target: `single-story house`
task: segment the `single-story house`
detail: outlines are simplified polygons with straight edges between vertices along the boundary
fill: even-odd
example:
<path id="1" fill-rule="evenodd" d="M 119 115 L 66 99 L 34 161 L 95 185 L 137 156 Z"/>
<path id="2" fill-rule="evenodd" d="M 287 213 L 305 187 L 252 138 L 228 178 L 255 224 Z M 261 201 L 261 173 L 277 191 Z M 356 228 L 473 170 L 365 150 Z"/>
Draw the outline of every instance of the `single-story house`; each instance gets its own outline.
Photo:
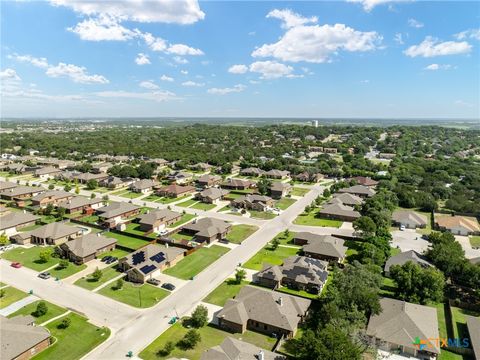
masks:
<path id="1" fill-rule="evenodd" d="M 434 266 L 427 261 L 425 257 L 413 250 L 408 250 L 410 251 L 403 252 L 389 258 L 386 262 L 384 268 L 385 276 L 390 276 L 390 270 L 391 266 L 395 265 L 399 265 L 401 266 L 410 261 L 424 268 L 430 267 Z"/>
<path id="2" fill-rule="evenodd" d="M 239 197 L 231 202 L 232 206 L 239 208 L 244 208 L 249 210 L 264 211 L 274 206 L 274 200 L 267 196 L 255 194 L 251 194 L 249 195 L 244 195 Z"/>
<path id="3" fill-rule="evenodd" d="M 113 168 L 113 164 L 105 162 L 101 163 L 97 163 L 92 165 L 92 172 L 97 174 L 102 173 L 106 173 L 112 166 Z"/>
<path id="4" fill-rule="evenodd" d="M 285 196 L 292 190 L 292 186 L 289 183 L 273 182 L 270 188 L 270 194 L 272 198 L 279 199 Z"/>
<path id="5" fill-rule="evenodd" d="M 19 186 L 7 189 L 0 191 L 0 198 L 10 201 L 16 199 L 27 199 L 39 194 L 46 190 L 42 187 Z"/>
<path id="6" fill-rule="evenodd" d="M 132 178 L 124 178 L 124 179 L 117 177 L 113 176 L 109 176 L 109 177 L 100 181 L 99 180 L 99 185 L 103 187 L 105 187 L 109 189 L 115 189 L 131 185 L 135 180 Z"/>
<path id="7" fill-rule="evenodd" d="M 198 186 L 205 188 L 214 186 L 219 184 L 222 180 L 221 176 L 215 175 L 205 174 L 198 178 L 197 181 Z"/>
<path id="8" fill-rule="evenodd" d="M 18 187 L 19 185 L 13 182 L 7 181 L 0 181 L 0 192 L 6 190 Z"/>
<path id="9" fill-rule="evenodd" d="M 434 339 L 439 339 L 437 312 L 436 308 L 388 298 L 381 298 L 380 303 L 382 309 L 381 313 L 370 317 L 366 333 L 371 339 L 372 343 L 382 350 L 395 352 L 399 351 L 405 354 L 422 359 L 435 359 L 440 353 L 439 343 Z M 414 344 L 416 338 L 422 341 L 424 346 L 420 350 L 420 346 Z"/>
<path id="10" fill-rule="evenodd" d="M 220 219 L 212 218 L 203 218 L 201 219 L 192 221 L 192 222 L 183 226 L 182 229 L 183 232 L 190 233 L 195 235 L 195 241 L 199 242 L 203 242 L 210 243 L 214 241 L 224 239 L 233 226 L 229 223 Z"/>
<path id="11" fill-rule="evenodd" d="M 62 172 L 63 171 L 59 169 L 54 167 L 44 167 L 36 170 L 35 169 L 34 176 L 39 178 L 43 180 L 51 179 L 55 177 L 55 175 L 56 175 Z"/>
<path id="12" fill-rule="evenodd" d="M 140 216 L 139 215 L 139 220 L 140 230 L 146 232 L 158 232 L 164 229 L 168 226 L 180 220 L 183 214 L 177 212 L 166 209 L 161 210 L 154 210 Z"/>
<path id="13" fill-rule="evenodd" d="M 315 173 L 311 174 L 305 171 L 294 176 L 293 177 L 295 180 L 303 182 L 318 182 L 324 179 L 324 175 L 320 173 Z"/>
<path id="14" fill-rule="evenodd" d="M 32 166 L 28 166 L 24 164 L 18 163 L 14 163 L 6 166 L 6 171 L 7 169 L 10 173 L 19 174 L 33 174 L 38 167 Z"/>
<path id="15" fill-rule="evenodd" d="M 256 185 L 255 182 L 249 181 L 251 180 L 235 179 L 230 178 L 223 182 L 220 186 L 223 188 L 234 190 L 244 190 L 252 188 Z"/>
<path id="16" fill-rule="evenodd" d="M 351 194 L 356 195 L 362 198 L 372 197 L 376 192 L 371 188 L 366 186 L 360 185 L 356 185 L 349 187 L 340 189 L 338 193 L 347 193 Z"/>
<path id="17" fill-rule="evenodd" d="M 250 168 L 245 168 L 241 170 L 240 169 L 240 174 L 245 176 L 249 176 L 256 177 L 261 176 L 266 173 L 265 172 L 265 171 L 259 168 L 253 167 L 248 167 Z"/>
<path id="18" fill-rule="evenodd" d="M 278 179 L 285 179 L 289 177 L 290 175 L 290 171 L 273 169 L 271 170 L 264 173 L 264 174 L 267 178 Z"/>
<path id="19" fill-rule="evenodd" d="M 282 265 L 268 265 L 267 263 L 261 271 L 253 275 L 253 281 L 258 284 L 272 289 L 277 289 L 281 286 L 285 286 L 292 289 L 306 291 L 310 293 L 318 294 L 322 289 L 326 282 L 328 275 L 328 262 L 312 258 L 301 256 L 292 256 L 285 259 Z"/>
<path id="20" fill-rule="evenodd" d="M 262 360 L 286 360 L 285 356 L 258 347 L 258 346 L 230 337 L 226 337 L 221 344 L 213 347 L 204 351 L 200 359 L 201 360 L 221 360 L 248 359 L 255 360 L 253 359 Z"/>
<path id="21" fill-rule="evenodd" d="M 99 208 L 103 206 L 103 200 L 99 198 L 94 198 L 92 199 L 81 196 L 74 196 L 74 197 L 66 201 L 59 202 L 57 205 L 58 208 L 65 208 L 66 213 L 85 212 L 89 212 L 90 208 L 94 210 Z"/>
<path id="22" fill-rule="evenodd" d="M 188 185 L 184 186 L 176 184 L 170 184 L 170 185 L 159 188 L 156 192 L 156 194 L 160 196 L 167 197 L 175 198 L 192 194 L 196 191 L 195 187 Z"/>
<path id="23" fill-rule="evenodd" d="M 361 217 L 361 214 L 352 207 L 339 203 L 331 203 L 323 206 L 319 212 L 318 210 L 318 215 L 323 218 L 338 220 L 343 221 L 353 221 Z"/>
<path id="24" fill-rule="evenodd" d="M 73 178 L 78 180 L 79 182 L 84 184 L 92 180 L 99 182 L 109 177 L 110 176 L 106 173 L 90 173 L 86 172 L 88 173 L 80 173 L 74 176 Z"/>
<path id="25" fill-rule="evenodd" d="M 192 165 L 190 165 L 189 168 L 198 171 L 209 171 L 212 167 L 213 166 L 207 163 L 203 163 L 202 162 Z"/>
<path id="26" fill-rule="evenodd" d="M 333 198 L 327 203 L 331 204 L 338 203 L 343 204 L 348 206 L 352 206 L 361 205 L 364 201 L 363 199 L 355 195 L 347 193 L 344 193 L 340 194 L 334 194 Z"/>
<path id="27" fill-rule="evenodd" d="M 113 202 L 108 205 L 97 209 L 96 208 L 96 213 L 106 226 L 110 228 L 114 227 L 119 224 L 122 220 L 139 214 L 141 208 L 135 205 L 129 203 L 123 202 Z"/>
<path id="28" fill-rule="evenodd" d="M 51 343 L 51 334 L 46 328 L 39 326 L 35 326 L 34 319 L 31 315 L 21 315 L 10 318 L 0 315 L 0 337 L 1 341 L 0 352 L 0 358 L 6 360 L 27 360 L 38 354 L 48 347 Z"/>
<path id="29" fill-rule="evenodd" d="M 229 194 L 229 191 L 219 188 L 208 188 L 200 192 L 195 195 L 196 196 L 194 197 L 202 202 L 210 204 L 214 204 L 218 203 L 219 200 L 222 200 L 225 196 Z"/>
<path id="30" fill-rule="evenodd" d="M 30 226 L 35 224 L 40 217 L 27 212 L 9 212 L 4 215 L 0 217 L 0 234 L 4 234 L 10 237 L 10 236 L 14 235 L 22 228 Z"/>
<path id="31" fill-rule="evenodd" d="M 122 271 L 126 272 L 127 278 L 130 281 L 139 283 L 143 283 L 148 279 L 153 278 L 165 269 L 173 266 L 185 256 L 185 250 L 174 246 L 167 246 L 156 244 L 149 244 L 119 260 L 118 264 L 118 268 Z"/>
<path id="32" fill-rule="evenodd" d="M 474 356 L 476 359 L 480 359 L 480 318 L 478 317 L 469 316 L 465 316 L 466 318 L 467 327 L 470 338 L 470 340 L 471 346 L 473 350 Z"/>
<path id="33" fill-rule="evenodd" d="M 435 216 L 435 224 L 437 229 L 442 230 L 450 231 L 452 234 L 465 236 L 479 234 L 480 232 L 480 226 L 478 222 L 475 218 L 471 217 L 461 216 Z"/>
<path id="34" fill-rule="evenodd" d="M 50 204 L 54 206 L 58 206 L 58 204 L 62 202 L 67 201 L 75 197 L 75 195 L 71 193 L 60 190 L 48 190 L 32 197 L 31 200 L 33 206 L 38 206 L 42 208 L 46 207 Z"/>
<path id="35" fill-rule="evenodd" d="M 360 185 L 370 187 L 375 187 L 379 182 L 369 177 L 359 176 L 355 177 L 354 177 L 350 180 L 355 180 L 358 185 Z"/>
<path id="36" fill-rule="evenodd" d="M 425 228 L 428 222 L 427 217 L 414 211 L 410 210 L 395 210 L 392 215 L 392 220 L 393 224 L 399 226 L 403 225 L 406 228 L 414 229 L 418 227 L 419 228 Z"/>
<path id="37" fill-rule="evenodd" d="M 302 323 L 307 314 L 311 304 L 311 300 L 259 288 L 252 286 L 244 286 L 234 299 L 229 299 L 223 308 L 217 315 L 218 323 L 220 327 L 232 332 L 243 333 L 247 330 L 256 331 L 270 335 L 275 334 L 278 336 L 283 335 L 287 338 L 291 338 L 295 335 L 299 325 Z"/>
<path id="38" fill-rule="evenodd" d="M 91 234 L 84 235 L 62 244 L 59 247 L 60 255 L 78 264 L 83 264 L 98 257 L 99 254 L 115 249 L 117 241 L 116 239 L 103 236 L 99 234 Z"/>
<path id="39" fill-rule="evenodd" d="M 141 193 L 145 194 L 151 191 L 152 191 L 153 187 L 159 184 L 155 181 L 148 179 L 143 179 L 132 183 L 129 187 L 129 189 L 133 192 Z"/>
<path id="40" fill-rule="evenodd" d="M 305 256 L 327 261 L 342 263 L 346 256 L 347 247 L 344 246 L 344 240 L 334 236 L 328 235 L 320 235 L 307 232 L 299 232 L 294 235 L 293 240 L 294 244 L 303 246 L 303 252 Z"/>
<path id="41" fill-rule="evenodd" d="M 177 184 L 183 184 L 191 182 L 193 179 L 193 174 L 181 171 L 177 171 L 168 175 L 167 178 L 168 180 L 176 183 Z"/>
<path id="42" fill-rule="evenodd" d="M 31 243 L 39 245 L 59 245 L 68 241 L 75 239 L 83 234 L 83 230 L 80 228 L 74 226 L 70 226 L 60 222 L 52 222 L 54 223 L 47 224 L 26 233 L 21 234 L 21 236 L 15 237 L 12 239 L 20 243 L 26 244 Z"/>

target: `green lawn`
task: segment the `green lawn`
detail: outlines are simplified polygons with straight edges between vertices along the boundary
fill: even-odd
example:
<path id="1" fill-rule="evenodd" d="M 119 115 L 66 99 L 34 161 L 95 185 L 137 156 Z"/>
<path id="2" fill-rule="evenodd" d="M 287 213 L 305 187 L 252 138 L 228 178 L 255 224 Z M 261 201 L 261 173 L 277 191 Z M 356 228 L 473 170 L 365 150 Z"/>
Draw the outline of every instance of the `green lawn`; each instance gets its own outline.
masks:
<path id="1" fill-rule="evenodd" d="M 121 275 L 121 273 L 116 271 L 116 269 L 112 267 L 109 267 L 102 270 L 103 275 L 99 281 L 94 281 L 93 277 L 91 279 L 91 274 L 76 281 L 74 284 L 88 290 L 92 290 L 114 278 L 120 275 Z"/>
<path id="2" fill-rule="evenodd" d="M 147 283 L 142 285 L 134 285 L 129 282 L 124 282 L 123 289 L 115 289 L 116 281 L 99 290 L 98 293 L 129 305 L 140 308 L 147 308 L 156 304 L 164 298 L 169 295 L 169 291 L 151 285 Z"/>
<path id="3" fill-rule="evenodd" d="M 229 279 L 221 284 L 206 297 L 203 301 L 209 303 L 221 306 L 224 306 L 227 300 L 236 296 L 242 287 L 248 284 L 248 282 L 243 280 L 241 284 L 236 284 L 233 279 Z"/>
<path id="4" fill-rule="evenodd" d="M 471 236 L 469 237 L 471 246 L 474 247 L 480 247 L 480 236 L 476 235 L 478 236 Z"/>
<path id="5" fill-rule="evenodd" d="M 284 210 L 286 209 L 294 203 L 296 202 L 296 200 L 291 198 L 286 198 L 286 197 L 276 201 L 275 206 L 282 210 Z"/>
<path id="6" fill-rule="evenodd" d="M 171 268 L 165 270 L 164 273 L 173 276 L 186 280 L 191 278 L 199 273 L 223 255 L 229 251 L 229 249 L 222 246 L 214 245 L 208 248 L 202 248 L 196 251 L 192 254 L 187 256 Z"/>
<path id="7" fill-rule="evenodd" d="M 149 243 L 148 241 L 139 239 L 125 235 L 112 232 L 107 232 L 103 234 L 105 235 L 105 236 L 117 239 L 119 245 L 126 247 L 133 250 L 137 250 L 137 249 L 146 245 Z"/>
<path id="8" fill-rule="evenodd" d="M 62 269 L 58 269 L 57 267 L 50 270 L 49 271 L 52 277 L 62 279 L 66 278 L 80 271 L 84 270 L 87 266 L 86 264 L 77 265 L 71 262 L 69 262 L 69 264 L 66 268 Z"/>
<path id="9" fill-rule="evenodd" d="M 275 218 L 277 215 L 273 213 L 269 212 L 262 211 L 248 210 L 248 211 L 253 219 L 254 218 L 264 220 L 269 220 Z"/>
<path id="10" fill-rule="evenodd" d="M 80 220 L 84 222 L 91 223 L 96 223 L 99 219 L 100 218 L 96 215 L 90 215 L 88 216 L 82 217 Z"/>
<path id="11" fill-rule="evenodd" d="M 296 248 L 285 247 L 279 246 L 274 252 L 270 247 L 270 245 L 267 245 L 245 263 L 243 266 L 250 269 L 257 270 L 261 270 L 265 262 L 272 265 L 281 265 L 284 259 L 290 256 L 296 255 L 300 250 Z"/>
<path id="12" fill-rule="evenodd" d="M 189 207 L 194 204 L 198 202 L 198 200 L 194 199 L 190 199 L 185 201 L 184 201 L 177 204 L 176 205 L 176 206 L 185 207 Z"/>
<path id="13" fill-rule="evenodd" d="M 20 230 L 20 232 L 25 232 L 34 230 L 44 225 L 38 224 L 33 224 L 35 225 L 25 226 L 27 227 L 22 227 Z"/>
<path id="14" fill-rule="evenodd" d="M 13 287 L 9 286 L 1 290 L 5 292 L 4 296 L 0 298 L 0 309 L 4 308 L 19 300 L 20 300 L 28 296 L 28 294 L 24 292 Z"/>
<path id="15" fill-rule="evenodd" d="M 118 195 L 125 198 L 132 199 L 137 198 L 145 194 L 141 193 L 140 193 L 128 191 Z"/>
<path id="16" fill-rule="evenodd" d="M 448 338 L 447 329 L 445 314 L 445 306 L 442 302 L 437 304 L 431 305 L 431 306 L 436 308 L 437 312 L 437 316 L 439 328 L 439 334 L 440 338 Z"/>
<path id="17" fill-rule="evenodd" d="M 218 210 L 218 212 L 223 212 L 228 211 L 232 208 L 231 207 L 230 205 L 227 205 L 223 207 Z"/>
<path id="18" fill-rule="evenodd" d="M 105 252 L 100 255 L 100 258 L 102 258 L 106 256 L 111 256 L 116 257 L 120 259 L 120 258 L 124 257 L 130 253 L 130 252 L 117 248 L 111 251 Z"/>
<path id="19" fill-rule="evenodd" d="M 307 292 L 303 290 L 297 290 L 289 289 L 288 287 L 284 287 L 282 286 L 276 291 L 288 294 L 305 298 L 310 299 L 318 299 L 319 295 L 317 294 L 312 294 Z"/>
<path id="20" fill-rule="evenodd" d="M 438 360 L 464 360 L 464 357 L 461 355 L 448 351 L 444 349 L 441 349 L 441 352 L 438 358 Z M 466 356 L 465 360 L 469 359 Z"/>
<path id="21" fill-rule="evenodd" d="M 233 243 L 240 244 L 240 243 L 251 235 L 258 230 L 258 227 L 256 226 L 240 224 L 241 225 L 233 225 L 231 230 L 229 233 L 226 237 L 226 239 Z"/>
<path id="22" fill-rule="evenodd" d="M 126 225 L 126 229 L 125 232 L 138 235 L 145 236 L 152 238 L 156 238 L 158 236 L 154 232 L 147 235 L 145 235 L 145 232 L 140 229 L 140 225 L 137 223 L 130 223 Z"/>
<path id="23" fill-rule="evenodd" d="M 315 210 L 308 213 L 302 213 L 294 220 L 294 224 L 301 225 L 310 226 L 333 227 L 339 228 L 343 223 L 342 221 L 325 219 L 320 218 L 316 217 L 318 210 Z"/>
<path id="24" fill-rule="evenodd" d="M 390 297 L 394 297 L 395 291 L 397 287 L 396 283 L 390 278 L 384 277 L 382 286 L 380 290 L 380 294 L 381 296 Z"/>
<path id="25" fill-rule="evenodd" d="M 191 195 L 183 195 L 185 196 L 176 197 L 178 198 L 172 197 L 163 197 L 160 199 L 156 201 L 156 202 L 164 204 L 167 204 L 175 202 L 181 200 L 181 199 L 189 196 Z"/>
<path id="26" fill-rule="evenodd" d="M 59 329 L 58 326 L 61 322 L 63 318 L 54 321 L 46 325 L 52 335 L 56 340 L 56 342 L 33 358 L 34 360 L 67 359 L 75 360 L 81 358 L 108 338 L 111 331 L 107 328 L 100 328 L 95 326 L 88 322 L 86 318 L 74 313 L 70 313 L 67 317 L 71 319 L 71 325 L 65 329 Z"/>
<path id="27" fill-rule="evenodd" d="M 9 318 L 14 317 L 20 315 L 32 315 L 35 319 L 35 325 L 39 325 L 48 320 L 56 317 L 66 312 L 68 310 L 51 303 L 44 301 L 42 301 L 46 303 L 48 310 L 46 314 L 38 317 L 35 316 L 35 312 L 38 304 L 41 300 L 28 304 L 12 314 L 8 315 Z"/>
<path id="28" fill-rule="evenodd" d="M 281 245 L 283 245 L 294 246 L 300 248 L 302 246 L 294 245 L 293 240 L 295 233 L 290 231 L 289 231 L 287 235 L 288 236 L 285 236 L 285 232 L 282 232 L 276 235 L 274 238 L 275 240 L 275 238 L 279 240 Z"/>
<path id="29" fill-rule="evenodd" d="M 293 187 L 293 188 L 290 193 L 291 195 L 296 196 L 303 196 L 309 192 L 311 190 L 309 189 L 297 187 Z"/>
<path id="30" fill-rule="evenodd" d="M 23 265 L 36 271 L 42 271 L 53 266 L 59 262 L 58 258 L 51 257 L 48 261 L 44 263 L 39 261 L 39 256 L 40 252 L 49 249 L 53 252 L 53 247 L 44 247 L 37 246 L 29 248 L 23 248 L 19 247 L 8 251 L 2 254 L 2 258 L 14 262 L 19 262 Z"/>
<path id="31" fill-rule="evenodd" d="M 456 307 L 451 307 L 452 313 L 453 328 L 454 332 L 456 338 L 464 338 L 468 337 L 468 328 L 467 328 L 465 315 L 468 315 L 476 317 L 480 316 L 480 313 Z"/>
<path id="32" fill-rule="evenodd" d="M 259 333 L 248 331 L 242 334 L 234 334 L 224 331 L 212 326 L 206 326 L 200 329 L 201 342 L 193 349 L 186 350 L 176 347 L 168 356 L 162 356 L 161 351 L 167 342 L 171 341 L 175 344 L 179 342 L 189 329 L 185 327 L 179 322 L 172 326 L 155 340 L 139 354 L 140 358 L 147 360 L 151 360 L 166 359 L 174 357 L 179 358 L 184 358 L 192 360 L 198 360 L 205 350 L 221 344 L 226 337 L 233 337 L 250 343 L 264 349 L 271 350 L 276 340 Z"/>
<path id="33" fill-rule="evenodd" d="M 182 231 L 169 235 L 172 239 L 179 240 L 193 240 L 194 236 L 194 235 L 186 233 L 184 233 Z"/>
<path id="34" fill-rule="evenodd" d="M 184 213 L 186 214 L 182 214 L 182 216 L 180 220 L 167 227 L 169 228 L 175 228 L 186 223 L 190 221 L 196 217 L 196 215 L 192 214 Z"/>
<path id="35" fill-rule="evenodd" d="M 207 211 L 212 209 L 216 207 L 218 205 L 214 204 L 210 204 L 201 202 L 197 202 L 197 203 L 191 206 L 191 208 L 200 210 Z"/>

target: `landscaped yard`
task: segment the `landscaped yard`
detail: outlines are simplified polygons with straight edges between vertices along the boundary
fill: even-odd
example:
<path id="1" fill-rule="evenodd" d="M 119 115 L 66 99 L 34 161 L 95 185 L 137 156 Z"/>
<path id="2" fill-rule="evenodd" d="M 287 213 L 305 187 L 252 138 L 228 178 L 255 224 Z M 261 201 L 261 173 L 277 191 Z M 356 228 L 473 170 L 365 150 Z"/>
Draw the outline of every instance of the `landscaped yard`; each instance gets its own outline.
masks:
<path id="1" fill-rule="evenodd" d="M 79 265 L 69 262 L 69 264 L 66 268 L 60 269 L 56 267 L 50 270 L 49 271 L 52 277 L 60 279 L 63 279 L 68 277 L 80 271 L 84 270 L 87 266 L 86 264 Z"/>
<path id="2" fill-rule="evenodd" d="M 302 213 L 294 220 L 294 224 L 301 225 L 310 226 L 333 227 L 339 228 L 343 223 L 342 221 L 325 219 L 316 217 L 318 210 L 315 210 L 308 213 Z"/>
<path id="3" fill-rule="evenodd" d="M 176 206 L 185 207 L 189 207 L 194 204 L 198 202 L 198 200 L 194 199 L 190 199 L 185 201 L 184 201 L 177 204 L 176 205 Z"/>
<path id="4" fill-rule="evenodd" d="M 88 290 L 92 290 L 120 275 L 121 275 L 121 273 L 116 271 L 117 270 L 113 267 L 109 267 L 102 270 L 102 274 L 103 274 L 100 280 L 96 281 L 90 276 L 93 274 L 89 274 L 89 275 L 78 280 L 74 283 L 76 285 L 84 288 Z"/>
<path id="5" fill-rule="evenodd" d="M 275 206 L 282 210 L 284 210 L 286 209 L 294 203 L 296 202 L 296 200 L 291 198 L 286 198 L 286 197 L 276 201 Z"/>
<path id="6" fill-rule="evenodd" d="M 296 196 L 303 196 L 311 190 L 309 189 L 298 187 L 293 187 L 293 188 L 290 193 L 291 195 Z"/>
<path id="7" fill-rule="evenodd" d="M 471 246 L 474 247 L 480 247 L 480 236 L 476 235 L 478 236 L 471 236 L 469 237 Z"/>
<path id="8" fill-rule="evenodd" d="M 91 215 L 83 217 L 80 220 L 84 222 L 86 222 L 92 224 L 96 223 L 99 219 L 100 218 L 96 215 Z"/>
<path id="9" fill-rule="evenodd" d="M 145 232 L 140 229 L 140 225 L 137 223 L 130 223 L 126 225 L 126 228 L 125 232 L 138 235 L 145 236 L 152 238 L 156 238 L 157 235 L 154 232 L 147 235 L 145 235 Z"/>
<path id="10" fill-rule="evenodd" d="M 244 264 L 243 267 L 255 270 L 261 270 L 265 262 L 272 265 L 281 265 L 284 259 L 290 256 L 296 255 L 299 251 L 299 249 L 295 248 L 279 246 L 275 251 L 271 249 L 270 245 L 268 245 L 262 249 Z"/>
<path id="11" fill-rule="evenodd" d="M 241 224 L 239 225 L 233 225 L 231 230 L 227 236 L 226 235 L 226 239 L 233 243 L 239 244 L 244 240 L 254 233 L 254 232 L 258 230 L 258 227 L 250 225 Z"/>
<path id="12" fill-rule="evenodd" d="M 226 337 L 233 337 L 250 343 L 264 349 L 271 350 L 274 344 L 276 339 L 251 331 L 247 331 L 242 334 L 238 333 L 234 334 L 224 331 L 212 326 L 206 326 L 198 330 L 202 339 L 194 349 L 184 350 L 179 347 L 175 347 L 171 354 L 163 357 L 161 351 L 167 342 L 172 341 L 175 345 L 182 339 L 189 329 L 185 327 L 179 322 L 172 326 L 140 353 L 140 358 L 147 360 L 151 360 L 166 359 L 174 357 L 179 358 L 186 358 L 192 360 L 198 360 L 205 350 L 217 345 L 221 344 Z"/>
<path id="13" fill-rule="evenodd" d="M 35 316 L 35 312 L 38 304 L 41 300 L 28 304 L 12 314 L 8 315 L 9 318 L 14 317 L 20 315 L 32 315 L 35 319 L 35 324 L 39 325 L 48 320 L 58 316 L 66 312 L 68 310 L 51 303 L 44 301 L 42 301 L 46 303 L 48 309 L 46 314 L 41 316 Z"/>
<path id="14" fill-rule="evenodd" d="M 100 258 L 107 256 L 117 257 L 119 259 L 129 254 L 130 252 L 117 248 L 114 249 L 114 250 L 102 253 L 100 256 Z"/>
<path id="15" fill-rule="evenodd" d="M 275 218 L 277 215 L 271 212 L 259 211 L 250 210 L 247 212 L 249 212 L 252 218 L 254 218 L 264 220 L 269 220 Z"/>
<path id="16" fill-rule="evenodd" d="M 222 256 L 230 250 L 222 246 L 214 245 L 208 248 L 202 248 L 187 256 L 179 262 L 173 267 L 165 270 L 164 273 L 173 276 L 183 279 L 187 280 L 191 278 L 199 273 Z"/>
<path id="17" fill-rule="evenodd" d="M 180 220 L 168 226 L 168 228 L 175 228 L 186 223 L 190 221 L 196 217 L 196 215 L 192 214 L 184 213 L 186 214 L 182 214 L 182 216 Z"/>
<path id="18" fill-rule="evenodd" d="M 117 239 L 119 245 L 126 247 L 130 249 L 135 250 L 139 248 L 148 244 L 150 243 L 148 241 L 139 239 L 125 235 L 112 232 L 107 232 L 102 235 L 109 237 Z"/>
<path id="19" fill-rule="evenodd" d="M 100 328 L 95 326 L 88 322 L 86 318 L 74 313 L 71 313 L 66 316 L 71 319 L 71 325 L 65 329 L 57 327 L 62 323 L 63 317 L 48 324 L 46 326 L 56 340 L 56 342 L 33 358 L 34 360 L 65 359 L 80 359 L 86 354 L 108 338 L 111 331 L 107 328 Z"/>
<path id="20" fill-rule="evenodd" d="M 476 317 L 480 316 L 480 313 L 456 307 L 451 307 L 452 313 L 453 329 L 455 338 L 464 338 L 468 337 L 468 328 L 467 328 L 465 315 L 468 315 Z"/>
<path id="21" fill-rule="evenodd" d="M 53 247 L 47 247 L 33 246 L 35 247 L 27 248 L 19 247 L 8 251 L 2 254 L 2 258 L 14 262 L 19 262 L 23 265 L 36 271 L 42 271 L 53 266 L 59 262 L 58 258 L 51 257 L 47 262 L 41 262 L 39 258 L 39 253 L 48 249 L 53 253 Z"/>
<path id="22" fill-rule="evenodd" d="M 317 299 L 319 296 L 319 294 L 312 294 L 307 292 L 303 290 L 296 290 L 290 289 L 287 287 L 283 287 L 282 285 L 277 291 L 292 295 L 297 296 L 303 297 L 309 299 Z"/>
<path id="23" fill-rule="evenodd" d="M 197 203 L 191 206 L 191 208 L 200 210 L 207 211 L 212 209 L 216 207 L 216 204 L 210 204 L 201 202 L 197 202 Z"/>
<path id="24" fill-rule="evenodd" d="M 28 296 L 28 294 L 22 291 L 10 286 L 1 289 L 5 292 L 3 297 L 0 298 L 0 309 L 8 306 L 15 302 L 24 298 Z"/>
<path id="25" fill-rule="evenodd" d="M 172 239 L 179 240 L 189 240 L 187 241 L 193 240 L 194 236 L 194 235 L 180 231 L 181 232 L 179 232 L 169 235 Z"/>
<path id="26" fill-rule="evenodd" d="M 209 303 L 221 306 L 224 306 L 227 300 L 236 296 L 242 287 L 248 284 L 248 282 L 243 280 L 241 284 L 237 284 L 234 279 L 227 279 L 208 295 L 203 301 Z"/>
<path id="27" fill-rule="evenodd" d="M 164 298 L 169 295 L 168 291 L 158 287 L 153 286 L 149 284 L 135 285 L 129 282 L 124 282 L 122 289 L 115 289 L 116 281 L 114 282 L 99 290 L 98 293 L 109 297 L 113 299 L 138 308 L 145 308 L 153 306 Z"/>

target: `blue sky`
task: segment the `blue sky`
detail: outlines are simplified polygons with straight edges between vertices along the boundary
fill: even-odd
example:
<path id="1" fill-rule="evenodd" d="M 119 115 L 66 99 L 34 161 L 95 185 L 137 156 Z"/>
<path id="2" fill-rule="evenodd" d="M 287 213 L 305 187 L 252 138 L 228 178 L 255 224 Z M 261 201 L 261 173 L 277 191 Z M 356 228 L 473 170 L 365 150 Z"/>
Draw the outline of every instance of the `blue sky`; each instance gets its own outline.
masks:
<path id="1" fill-rule="evenodd" d="M 1 111 L 3 117 L 32 117 L 211 116 L 290 117 L 479 118 L 480 78 L 480 3 L 474 2 L 391 1 L 387 0 L 305 1 L 240 1 L 208 2 L 159 0 L 137 1 L 52 0 L 48 1 L 1 1 Z"/>

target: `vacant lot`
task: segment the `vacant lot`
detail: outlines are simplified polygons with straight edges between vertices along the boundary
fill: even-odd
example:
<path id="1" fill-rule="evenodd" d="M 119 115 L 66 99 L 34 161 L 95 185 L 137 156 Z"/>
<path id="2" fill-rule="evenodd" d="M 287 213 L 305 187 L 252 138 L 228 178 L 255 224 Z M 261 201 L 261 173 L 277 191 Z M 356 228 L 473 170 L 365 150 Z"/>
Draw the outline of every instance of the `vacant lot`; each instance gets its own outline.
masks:
<path id="1" fill-rule="evenodd" d="M 0 309 L 8 306 L 28 296 L 28 294 L 22 291 L 10 286 L 4 288 L 1 290 L 5 291 L 4 296 L 0 298 Z"/>
<path id="2" fill-rule="evenodd" d="M 226 239 L 233 243 L 239 244 L 244 240 L 254 233 L 254 232 L 258 230 L 258 227 L 250 225 L 241 224 L 239 225 L 233 225 L 231 230 L 230 232 L 226 237 Z"/>
<path id="3" fill-rule="evenodd" d="M 191 278 L 199 273 L 222 256 L 230 250 L 222 246 L 214 245 L 208 248 L 202 248 L 189 255 L 176 264 L 175 266 L 164 271 L 166 274 L 187 280 Z"/>
<path id="4" fill-rule="evenodd" d="M 339 228 L 343 223 L 342 221 L 334 220 L 324 219 L 317 217 L 318 210 L 315 210 L 308 213 L 302 213 L 295 219 L 294 224 L 301 225 L 310 226 L 333 227 Z"/>
<path id="5" fill-rule="evenodd" d="M 14 313 L 9 315 L 8 318 L 14 317 L 20 315 L 32 315 L 35 319 L 35 323 L 38 325 L 48 320 L 58 316 L 66 312 L 68 310 L 43 300 L 46 304 L 48 309 L 46 314 L 41 316 L 37 317 L 35 313 L 38 304 L 41 300 L 34 302 L 23 307 Z"/>
<path id="6" fill-rule="evenodd" d="M 50 250 L 53 254 L 53 247 L 46 247 L 34 246 L 36 247 L 26 248 L 19 247 L 8 251 L 2 254 L 2 258 L 14 262 L 20 262 L 22 265 L 27 267 L 36 271 L 42 271 L 53 266 L 59 262 L 59 259 L 51 257 L 47 262 L 41 262 L 39 256 L 42 251 Z"/>
<path id="7" fill-rule="evenodd" d="M 272 265 L 281 265 L 284 259 L 290 256 L 296 255 L 300 250 L 297 248 L 284 247 L 280 246 L 275 250 L 272 249 L 270 245 L 268 245 L 262 249 L 244 264 L 243 267 L 255 270 L 261 270 L 265 262 Z"/>
<path id="8" fill-rule="evenodd" d="M 153 306 L 164 298 L 169 295 L 169 291 L 148 284 L 138 285 L 134 285 L 129 282 L 124 282 L 122 289 L 116 289 L 116 280 L 111 284 L 110 284 L 98 291 L 98 293 L 116 300 L 138 308 L 147 308 Z"/>
<path id="9" fill-rule="evenodd" d="M 238 284 L 232 279 L 228 279 L 221 284 L 206 297 L 203 301 L 209 303 L 221 306 L 224 306 L 227 300 L 236 296 L 242 287 L 249 283 L 246 281 L 242 281 L 242 283 Z"/>

